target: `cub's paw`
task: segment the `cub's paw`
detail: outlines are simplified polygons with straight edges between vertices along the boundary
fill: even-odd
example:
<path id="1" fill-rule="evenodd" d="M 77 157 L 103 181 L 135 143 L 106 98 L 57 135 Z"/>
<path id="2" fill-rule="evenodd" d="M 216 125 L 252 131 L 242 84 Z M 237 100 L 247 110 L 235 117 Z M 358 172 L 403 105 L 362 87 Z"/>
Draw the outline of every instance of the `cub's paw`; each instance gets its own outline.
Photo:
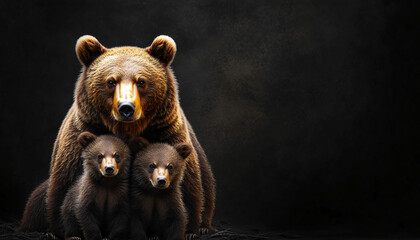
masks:
<path id="1" fill-rule="evenodd" d="M 67 238 L 65 239 L 67 240 L 82 240 L 81 237 L 69 237 Z"/>
<path id="2" fill-rule="evenodd" d="M 197 234 L 191 233 L 186 233 L 185 236 L 185 240 L 190 240 L 197 239 L 199 236 Z"/>

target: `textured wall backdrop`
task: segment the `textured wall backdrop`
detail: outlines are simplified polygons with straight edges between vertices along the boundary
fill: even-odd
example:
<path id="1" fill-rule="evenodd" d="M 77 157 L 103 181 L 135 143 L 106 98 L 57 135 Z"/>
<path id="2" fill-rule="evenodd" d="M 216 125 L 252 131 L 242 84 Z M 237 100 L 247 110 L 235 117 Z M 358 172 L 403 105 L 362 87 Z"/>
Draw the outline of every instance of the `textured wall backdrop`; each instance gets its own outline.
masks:
<path id="1" fill-rule="evenodd" d="M 416 20 L 420 8 L 408 0 L 403 4 L 392 1 L 112 1 L 23 1 L 1 0 L 0 5 L 1 53 L 0 118 L 0 151 L 1 155 L 0 194 L 0 219 L 20 218 L 27 198 L 32 190 L 47 177 L 53 144 L 60 125 L 73 101 L 73 89 L 81 68 L 74 51 L 75 41 L 83 34 L 95 35 L 106 47 L 126 45 L 146 47 L 160 34 L 170 35 L 177 43 L 178 51 L 172 66 L 179 83 L 181 104 L 209 158 L 217 180 L 217 203 L 216 220 L 265 229 L 308 229 L 321 227 L 344 228 L 363 231 L 416 231 L 420 221 L 420 184 L 418 98 L 419 60 L 413 51 L 420 42 Z"/>

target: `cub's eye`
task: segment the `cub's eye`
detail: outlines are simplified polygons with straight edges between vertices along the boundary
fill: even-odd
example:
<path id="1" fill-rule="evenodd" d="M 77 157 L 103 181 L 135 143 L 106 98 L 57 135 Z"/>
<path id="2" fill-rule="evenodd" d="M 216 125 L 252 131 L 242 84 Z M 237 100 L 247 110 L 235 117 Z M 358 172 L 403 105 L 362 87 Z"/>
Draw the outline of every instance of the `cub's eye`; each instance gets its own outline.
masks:
<path id="1" fill-rule="evenodd" d="M 151 164 L 150 163 L 149 168 L 153 170 L 154 168 L 155 170 L 156 166 L 155 164 Z"/>
<path id="2" fill-rule="evenodd" d="M 137 82 L 137 86 L 140 88 L 144 88 L 146 85 L 146 81 L 145 80 L 140 78 Z"/>
<path id="3" fill-rule="evenodd" d="M 116 82 L 114 78 L 112 78 L 112 77 L 108 79 L 107 82 L 108 87 L 112 89 L 116 86 Z"/>
<path id="4" fill-rule="evenodd" d="M 104 157 L 103 154 L 98 154 L 98 161 L 101 162 L 102 161 Z"/>
<path id="5" fill-rule="evenodd" d="M 114 153 L 114 157 L 117 163 L 121 162 L 120 161 L 120 155 L 118 153 Z"/>
<path id="6" fill-rule="evenodd" d="M 173 168 L 173 166 L 172 165 L 168 165 L 167 168 L 168 170 L 172 170 Z"/>

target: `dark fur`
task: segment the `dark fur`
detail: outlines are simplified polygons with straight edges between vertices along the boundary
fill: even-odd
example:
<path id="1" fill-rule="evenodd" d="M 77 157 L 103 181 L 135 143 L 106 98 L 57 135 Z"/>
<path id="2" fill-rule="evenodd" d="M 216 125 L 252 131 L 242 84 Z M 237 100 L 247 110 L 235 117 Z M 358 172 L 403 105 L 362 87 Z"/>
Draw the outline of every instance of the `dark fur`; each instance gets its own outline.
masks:
<path id="1" fill-rule="evenodd" d="M 48 228 L 48 223 L 46 213 L 46 196 L 47 190 L 49 186 L 49 182 L 50 181 L 46 180 L 35 189 L 30 196 L 27 202 L 20 226 L 18 227 L 17 231 L 26 232 L 38 231 L 39 232 L 47 232 Z"/>
<path id="2" fill-rule="evenodd" d="M 65 231 L 65 237 L 80 237 L 84 236 L 85 240 L 101 239 L 109 236 L 110 239 L 126 239 L 128 230 L 127 226 L 129 214 L 128 195 L 128 188 L 130 157 L 129 148 L 117 137 L 106 135 L 93 138 L 91 134 L 82 133 L 79 142 L 83 145 L 87 145 L 82 154 L 84 161 L 84 171 L 82 175 L 70 189 L 62 205 L 61 210 Z M 104 177 L 99 170 L 100 166 L 98 162 L 98 154 L 104 152 L 111 155 L 114 151 L 120 155 L 119 170 L 118 174 L 113 177 Z"/>
<path id="3" fill-rule="evenodd" d="M 131 228 L 130 239 L 139 239 L 146 240 L 151 237 L 158 236 L 160 240 L 165 240 L 172 239 L 183 240 L 187 221 L 184 205 L 182 199 L 180 184 L 184 174 L 186 158 L 190 155 L 193 147 L 189 144 L 178 144 L 173 147 L 167 144 L 157 143 L 150 145 L 138 153 L 133 162 L 131 188 Z M 164 189 L 159 189 L 153 186 L 151 181 L 155 180 L 153 175 L 160 167 L 165 168 L 168 173 L 169 186 Z M 158 168 L 154 169 L 150 169 L 150 164 L 156 164 Z M 173 167 L 170 171 L 166 168 L 169 164 Z"/>

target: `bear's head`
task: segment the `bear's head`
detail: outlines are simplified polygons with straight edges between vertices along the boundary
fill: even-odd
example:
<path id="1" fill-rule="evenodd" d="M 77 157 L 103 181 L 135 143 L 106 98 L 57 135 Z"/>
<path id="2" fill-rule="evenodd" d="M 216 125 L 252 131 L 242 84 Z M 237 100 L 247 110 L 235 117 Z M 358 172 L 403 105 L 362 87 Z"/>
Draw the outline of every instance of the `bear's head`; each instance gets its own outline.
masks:
<path id="1" fill-rule="evenodd" d="M 166 189 L 171 186 L 175 186 L 181 182 L 184 174 L 186 160 L 192 151 L 192 146 L 188 143 L 181 143 L 173 146 L 162 143 L 158 143 L 148 144 L 145 139 L 137 141 L 142 146 L 141 150 L 137 153 L 133 162 L 132 172 L 133 182 L 136 187 L 140 187 L 146 189 L 150 189 L 154 188 L 159 189 Z"/>
<path id="2" fill-rule="evenodd" d="M 78 142 L 83 148 L 81 156 L 84 161 L 84 168 L 94 179 L 100 179 L 103 177 L 109 178 L 123 175 L 128 177 L 128 171 L 130 160 L 130 151 L 128 146 L 119 138 L 111 135 L 105 135 L 97 136 L 89 132 L 82 132 L 78 137 Z"/>
<path id="3" fill-rule="evenodd" d="M 152 119 L 163 112 L 167 115 L 171 115 L 171 111 L 177 111 L 176 106 L 177 101 L 175 80 L 169 66 L 175 56 L 176 48 L 175 42 L 169 36 L 158 36 L 148 48 L 126 47 L 105 48 L 95 37 L 86 35 L 77 40 L 76 51 L 78 58 L 83 65 L 83 69 L 77 86 L 75 95 L 79 113 L 84 120 L 88 122 L 104 123 L 115 135 L 123 136 L 128 134 L 137 135 L 143 131 Z"/>

